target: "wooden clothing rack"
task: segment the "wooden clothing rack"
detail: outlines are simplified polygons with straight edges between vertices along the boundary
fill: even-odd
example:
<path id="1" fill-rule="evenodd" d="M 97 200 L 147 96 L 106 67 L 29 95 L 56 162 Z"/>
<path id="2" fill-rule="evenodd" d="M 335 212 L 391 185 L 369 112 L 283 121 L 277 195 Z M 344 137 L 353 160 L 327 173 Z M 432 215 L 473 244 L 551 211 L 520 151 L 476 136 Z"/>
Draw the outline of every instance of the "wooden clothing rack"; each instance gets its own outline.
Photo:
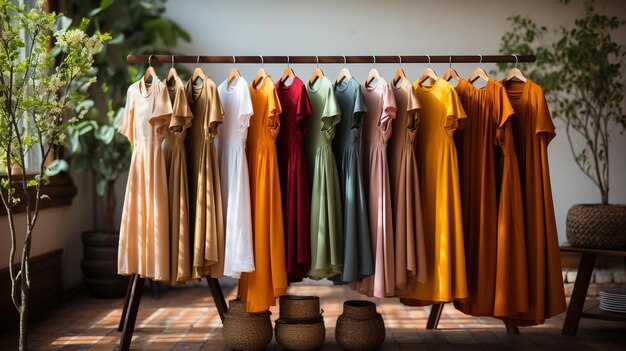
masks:
<path id="1" fill-rule="evenodd" d="M 336 56 L 217 56 L 195 55 L 127 55 L 127 62 L 136 64 L 169 63 L 223 63 L 266 64 L 298 64 L 313 63 L 349 64 L 429 63 L 526 63 L 535 62 L 535 55 L 478 55 L 414 55 Z M 136 274 L 131 277 L 122 314 L 118 328 L 122 333 L 119 346 L 121 351 L 129 350 L 141 299 L 144 281 L 145 280 Z M 227 309 L 227 305 L 218 279 L 207 277 L 206 279 L 212 296 L 222 322 Z M 436 329 L 442 313 L 444 304 L 432 304 L 426 327 L 428 329 Z M 519 334 L 517 326 L 505 323 L 508 333 Z"/>

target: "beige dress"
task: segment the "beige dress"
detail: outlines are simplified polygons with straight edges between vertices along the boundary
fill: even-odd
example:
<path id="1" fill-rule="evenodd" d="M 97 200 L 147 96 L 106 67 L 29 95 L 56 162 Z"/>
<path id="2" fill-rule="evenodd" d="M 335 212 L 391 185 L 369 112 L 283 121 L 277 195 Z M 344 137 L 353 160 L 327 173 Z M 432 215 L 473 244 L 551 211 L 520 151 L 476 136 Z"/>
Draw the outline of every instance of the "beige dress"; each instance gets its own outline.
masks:
<path id="1" fill-rule="evenodd" d="M 388 152 L 395 245 L 395 282 L 397 290 L 402 291 L 409 289 L 416 283 L 424 283 L 427 277 L 423 222 L 416 151 L 415 149 L 418 126 L 420 105 L 415 91 L 410 81 L 402 77 L 396 84 L 392 86 L 397 108 L 396 118 L 393 122 L 392 134 L 389 144 Z"/>
<path id="2" fill-rule="evenodd" d="M 223 120 L 223 111 L 215 83 L 205 75 L 200 74 L 201 84 L 190 81 L 186 84 L 186 95 L 194 118 L 194 122 L 189 130 L 185 143 L 186 147 L 189 185 L 189 191 L 192 196 L 190 203 L 190 213 L 193 243 L 192 279 L 199 279 L 206 276 L 217 278 L 223 277 L 225 241 L 221 196 L 220 179 L 214 139 L 217 134 L 218 126 Z"/>
<path id="3" fill-rule="evenodd" d="M 181 285 L 191 278 L 189 216 L 189 204 L 187 166 L 184 141 L 187 133 L 187 129 L 191 126 L 193 117 L 187 101 L 184 84 L 178 76 L 174 75 L 170 81 L 164 80 L 168 90 L 173 107 L 172 119 L 166 132 L 166 136 L 163 145 L 168 183 L 170 232 L 170 258 L 171 269 L 170 276 L 172 285 Z"/>
<path id="4" fill-rule="evenodd" d="M 134 145 L 131 160 L 121 222 L 118 255 L 118 274 L 123 275 L 138 274 L 144 278 L 150 278 L 157 281 L 170 282 L 170 265 L 169 226 L 166 166 L 161 147 L 163 132 L 169 124 L 172 112 L 172 108 L 166 86 L 154 76 L 152 85 L 146 84 L 143 79 L 131 85 L 128 90 L 125 112 L 119 130 Z"/>

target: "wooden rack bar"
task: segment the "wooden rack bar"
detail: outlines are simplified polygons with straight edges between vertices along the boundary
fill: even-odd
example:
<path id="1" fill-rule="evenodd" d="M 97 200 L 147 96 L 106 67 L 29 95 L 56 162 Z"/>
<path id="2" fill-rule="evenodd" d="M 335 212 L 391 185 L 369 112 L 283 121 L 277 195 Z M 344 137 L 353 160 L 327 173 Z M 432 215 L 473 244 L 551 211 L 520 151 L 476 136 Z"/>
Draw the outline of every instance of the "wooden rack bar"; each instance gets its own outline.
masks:
<path id="1" fill-rule="evenodd" d="M 344 64 L 344 56 L 265 56 L 261 55 L 255 56 L 226 56 L 184 55 L 127 55 L 127 63 L 173 63 L 197 63 L 218 63 L 231 64 L 235 63 L 274 64 L 280 63 L 285 64 L 289 63 L 296 64 L 326 63 L 340 64 Z M 349 56 L 345 56 L 345 63 L 355 64 L 394 63 L 478 63 L 513 63 L 517 62 L 522 63 L 535 62 L 536 58 L 535 55 L 517 55 L 513 54 L 505 55 L 403 55 Z"/>

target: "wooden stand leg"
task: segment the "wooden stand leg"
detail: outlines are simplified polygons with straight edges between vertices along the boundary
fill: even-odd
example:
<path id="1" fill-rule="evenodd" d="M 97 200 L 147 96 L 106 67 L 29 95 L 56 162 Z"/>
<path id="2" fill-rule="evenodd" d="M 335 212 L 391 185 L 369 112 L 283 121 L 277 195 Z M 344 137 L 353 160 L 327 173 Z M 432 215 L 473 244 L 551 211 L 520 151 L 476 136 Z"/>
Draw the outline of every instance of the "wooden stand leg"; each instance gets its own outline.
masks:
<path id="1" fill-rule="evenodd" d="M 128 280 L 128 286 L 122 313 L 120 319 L 119 325 L 117 330 L 121 332 L 123 328 L 124 322 L 126 319 L 127 312 L 130 298 L 131 298 L 131 294 L 134 278 L 134 276 L 130 276 Z"/>
<path id="2" fill-rule="evenodd" d="M 132 279 L 133 283 L 132 284 L 131 296 L 128 307 L 127 315 L 125 319 L 119 347 L 119 351 L 129 351 L 137 316 L 144 282 L 144 278 L 142 278 L 137 274 L 135 274 Z"/>
<path id="3" fill-rule="evenodd" d="M 153 299 L 158 299 L 160 298 L 159 283 L 155 281 L 151 280 L 150 279 L 151 293 Z"/>
<path id="4" fill-rule="evenodd" d="M 567 335 L 576 335 L 577 330 L 584 305 L 589 284 L 596 258 L 596 254 L 587 253 L 583 253 L 580 262 L 573 290 L 562 331 L 562 334 Z"/>
<path id="5" fill-rule="evenodd" d="M 441 304 L 434 304 L 431 306 L 431 310 L 429 316 L 426 327 L 426 329 L 435 329 L 437 328 L 443 309 L 444 305 L 443 303 Z"/>
<path id="6" fill-rule="evenodd" d="M 227 305 L 220 285 L 218 279 L 209 277 L 207 277 L 207 282 L 209 287 L 215 304 L 218 310 L 218 312 L 222 322 L 224 322 L 224 316 L 227 311 Z"/>
<path id="7" fill-rule="evenodd" d="M 505 320 L 504 323 L 508 334 L 512 334 L 517 335 L 515 334 L 520 334 L 517 324 L 516 325 L 513 321 Z"/>

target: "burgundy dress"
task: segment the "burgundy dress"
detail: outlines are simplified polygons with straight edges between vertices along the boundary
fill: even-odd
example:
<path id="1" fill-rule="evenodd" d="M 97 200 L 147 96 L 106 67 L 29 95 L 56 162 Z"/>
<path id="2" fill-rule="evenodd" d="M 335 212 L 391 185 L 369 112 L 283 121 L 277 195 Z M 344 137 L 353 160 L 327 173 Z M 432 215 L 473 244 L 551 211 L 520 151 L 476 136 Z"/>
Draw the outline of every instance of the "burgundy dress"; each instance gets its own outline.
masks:
<path id="1" fill-rule="evenodd" d="M 307 118 L 313 113 L 311 108 L 304 84 L 299 78 L 295 77 L 290 85 L 285 85 L 280 79 L 276 84 L 276 89 L 282 108 L 282 113 L 280 117 L 281 130 L 276 141 L 277 145 L 280 182 L 282 191 L 282 198 L 285 227 L 287 268 L 288 282 L 299 282 L 306 276 L 311 264 L 310 233 L 310 197 L 306 166 L 303 151 L 303 143 L 306 132 Z"/>

